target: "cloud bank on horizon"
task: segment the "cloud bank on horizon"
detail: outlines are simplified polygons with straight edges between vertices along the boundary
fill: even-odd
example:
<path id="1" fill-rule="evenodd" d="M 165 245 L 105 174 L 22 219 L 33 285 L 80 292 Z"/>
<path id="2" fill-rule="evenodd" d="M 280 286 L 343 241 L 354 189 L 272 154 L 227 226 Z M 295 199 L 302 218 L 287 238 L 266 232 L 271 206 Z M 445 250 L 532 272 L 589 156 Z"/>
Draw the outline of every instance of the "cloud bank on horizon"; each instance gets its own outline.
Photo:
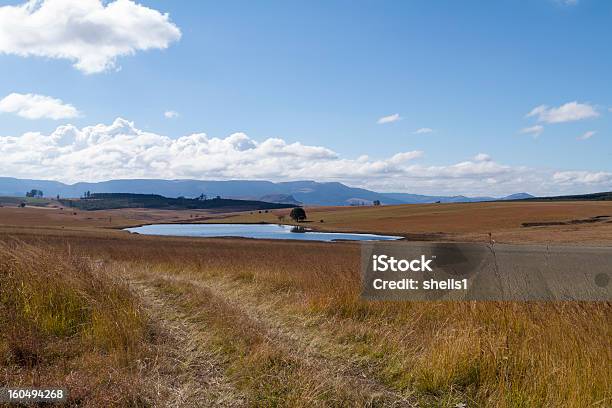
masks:
<path id="1" fill-rule="evenodd" d="M 105 180 L 123 178 L 205 179 L 266 179 L 274 181 L 310 179 L 314 176 L 320 181 L 340 181 L 352 185 L 384 191 L 417 191 L 427 193 L 459 194 L 469 191 L 475 194 L 505 194 L 520 191 L 542 194 L 605 189 L 612 183 L 612 173 L 581 171 L 547 171 L 523 167 L 515 167 L 498 163 L 485 153 L 480 153 L 470 159 L 444 166 L 423 166 L 416 161 L 425 154 L 419 150 L 402 152 L 384 159 L 372 159 L 365 155 L 352 159 L 344 158 L 329 148 L 288 142 L 278 138 L 270 138 L 259 142 L 242 133 L 235 133 L 225 138 L 210 137 L 200 132 L 175 139 L 139 129 L 132 122 L 119 118 L 109 125 L 101 124 L 80 128 L 70 125 L 59 126 L 51 133 L 29 132 L 17 137 L 0 137 L 0 173 L 23 178 L 51 178 L 64 182 Z"/>
<path id="2" fill-rule="evenodd" d="M 30 0 L 21 5 L 0 7 L 0 53 L 11 54 L 27 57 L 31 56 L 70 60 L 74 62 L 74 67 L 86 74 L 98 73 L 117 68 L 116 61 L 117 57 L 131 55 L 138 51 L 167 48 L 169 44 L 180 39 L 181 33 L 178 27 L 171 22 L 168 15 L 128 0 L 117 0 L 107 3 L 100 0 Z"/>

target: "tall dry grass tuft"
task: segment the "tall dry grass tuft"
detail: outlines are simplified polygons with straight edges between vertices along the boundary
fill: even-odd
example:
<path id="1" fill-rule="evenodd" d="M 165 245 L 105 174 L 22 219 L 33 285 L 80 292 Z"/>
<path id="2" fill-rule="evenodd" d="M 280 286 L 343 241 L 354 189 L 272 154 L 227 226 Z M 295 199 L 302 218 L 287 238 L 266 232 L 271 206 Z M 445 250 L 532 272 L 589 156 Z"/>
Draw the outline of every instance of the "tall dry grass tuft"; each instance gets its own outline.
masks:
<path id="1" fill-rule="evenodd" d="M 138 368 L 134 364 L 144 353 L 143 347 L 147 336 L 147 322 L 127 285 L 101 265 L 95 265 L 85 258 L 71 255 L 64 250 L 30 246 L 19 242 L 0 243 L 0 382 L 12 386 L 37 386 L 48 385 L 68 387 L 71 401 L 94 405 L 111 401 L 116 404 L 141 398 L 134 393 L 137 383 L 132 372 Z"/>

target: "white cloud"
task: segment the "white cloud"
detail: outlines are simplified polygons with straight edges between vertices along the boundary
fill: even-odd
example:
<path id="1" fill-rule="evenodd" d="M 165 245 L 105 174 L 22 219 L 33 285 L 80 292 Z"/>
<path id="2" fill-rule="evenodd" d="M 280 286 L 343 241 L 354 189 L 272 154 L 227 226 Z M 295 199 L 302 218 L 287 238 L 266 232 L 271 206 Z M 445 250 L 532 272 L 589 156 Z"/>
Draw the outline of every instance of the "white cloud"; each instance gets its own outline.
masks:
<path id="1" fill-rule="evenodd" d="M 188 135 L 175 139 L 138 129 L 133 123 L 121 118 L 108 125 L 102 124 L 80 128 L 70 125 L 61 126 L 51 133 L 29 132 L 19 136 L 0 137 L 0 175 L 27 178 L 55 178 L 66 182 L 103 180 L 121 178 L 209 179 L 266 179 L 277 181 L 314 179 L 321 181 L 340 181 L 350 185 L 384 191 L 399 191 L 439 194 L 503 195 L 525 190 L 537 194 L 553 194 L 583 192 L 586 185 L 590 190 L 610 190 L 611 174 L 607 173 L 550 171 L 498 163 L 482 152 L 469 160 L 447 165 L 424 165 L 416 162 L 424 153 L 416 150 L 397 153 L 388 158 L 374 159 L 362 154 L 355 159 L 345 158 L 325 147 L 305 145 L 298 142 L 290 143 L 276 137 L 257 142 L 243 133 L 236 133 L 224 138 L 209 137 L 203 133 Z"/>
<path id="2" fill-rule="evenodd" d="M 531 134 L 535 137 L 538 137 L 544 131 L 544 127 L 540 125 L 534 125 L 536 126 L 527 127 L 520 130 L 521 135 L 522 134 Z"/>
<path id="3" fill-rule="evenodd" d="M 210 138 L 203 134 L 193 134 L 175 139 L 137 129 L 134 124 L 123 119 L 117 119 L 110 125 L 101 124 L 80 129 L 71 125 L 61 126 L 49 135 L 36 132 L 30 132 L 18 137 L 0 137 L 0 173 L 24 176 L 47 177 L 51 174 L 60 175 L 68 181 L 115 178 L 152 177 L 175 178 L 272 178 L 277 179 L 308 178 L 315 174 L 331 178 L 347 174 L 379 176 L 396 173 L 411 160 L 422 155 L 417 151 L 399 153 L 385 160 L 372 160 L 363 157 L 357 160 L 342 159 L 334 152 L 327 148 L 286 142 L 277 138 L 270 138 L 260 142 L 250 139 L 245 133 L 236 133 L 224 138 Z"/>
<path id="4" fill-rule="evenodd" d="M 612 185 L 612 173 L 608 172 L 572 171 L 562 171 L 554 173 L 553 178 L 557 183 L 562 184 L 569 185 L 577 183 L 591 185 L 603 185 L 607 184 L 608 186 Z"/>
<path id="5" fill-rule="evenodd" d="M 482 153 L 478 153 L 474 158 L 474 160 L 478 162 L 487 161 L 491 161 L 492 159 L 488 154 Z"/>
<path id="6" fill-rule="evenodd" d="M 164 117 L 168 119 L 173 119 L 178 117 L 179 115 L 179 113 L 175 111 L 170 110 L 165 112 L 164 113 Z"/>
<path id="7" fill-rule="evenodd" d="M 596 131 L 587 131 L 582 135 L 577 138 L 579 140 L 585 140 L 589 139 L 597 133 Z"/>
<path id="8" fill-rule="evenodd" d="M 79 111 L 73 106 L 69 104 L 65 104 L 62 100 L 43 95 L 33 94 L 26 94 L 12 93 L 0 100 L 0 112 L 10 113 L 14 113 L 21 117 L 28 119 L 40 119 L 45 118 L 59 120 L 57 119 L 73 118 L 79 116 Z"/>
<path id="9" fill-rule="evenodd" d="M 415 134 L 423 134 L 432 133 L 434 130 L 430 128 L 424 127 L 426 128 L 420 128 L 413 132 Z"/>
<path id="10" fill-rule="evenodd" d="M 379 124 L 383 124 L 390 123 L 398 121 L 402 119 L 400 115 L 397 113 L 390 115 L 379 118 L 377 122 Z"/>
<path id="11" fill-rule="evenodd" d="M 579 0 L 557 0 L 557 2 L 563 5 L 568 6 L 574 6 L 578 4 L 579 2 Z"/>
<path id="12" fill-rule="evenodd" d="M 574 102 L 570 102 L 556 108 L 545 105 L 541 105 L 535 108 L 525 116 L 530 117 L 537 117 L 539 122 L 552 123 L 559 123 L 582 120 L 599 116 L 599 114 L 595 108 L 588 104 L 579 103 L 575 101 Z"/>
<path id="13" fill-rule="evenodd" d="M 136 51 L 167 48 L 171 42 L 179 40 L 181 36 L 179 28 L 170 21 L 168 15 L 128 0 L 118 0 L 110 2 L 104 2 L 100 0 L 30 0 L 20 5 L 0 7 L 0 53 L 13 54 L 25 57 L 34 56 L 69 60 L 74 62 L 74 67 L 87 74 L 97 73 L 116 68 L 116 57 L 133 55 Z"/>
<path id="14" fill-rule="evenodd" d="M 423 156 L 423 152 L 421 151 L 409 151 L 411 152 L 407 152 L 397 153 L 387 160 L 388 163 L 395 164 L 402 164 L 417 158 L 419 158 Z"/>

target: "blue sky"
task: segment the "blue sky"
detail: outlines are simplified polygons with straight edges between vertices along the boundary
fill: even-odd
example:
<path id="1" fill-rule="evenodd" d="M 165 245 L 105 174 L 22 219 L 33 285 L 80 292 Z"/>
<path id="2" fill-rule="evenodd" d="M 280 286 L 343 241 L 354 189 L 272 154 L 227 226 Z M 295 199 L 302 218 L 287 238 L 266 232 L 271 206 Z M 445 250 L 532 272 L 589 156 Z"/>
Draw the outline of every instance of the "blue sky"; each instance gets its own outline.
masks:
<path id="1" fill-rule="evenodd" d="M 0 167 L 0 175 L 57 179 L 65 181 L 135 176 L 148 177 L 217 179 L 231 178 L 336 180 L 386 191 L 471 194 L 525 191 L 544 194 L 612 190 L 612 53 L 612 1 L 509 0 L 492 2 L 472 1 L 283 1 L 172 2 L 168 1 L 141 1 L 138 9 L 170 14 L 164 22 L 154 17 L 142 34 L 152 42 L 165 43 L 144 47 L 133 44 L 132 55 L 116 56 L 114 67 L 74 68 L 81 55 L 57 56 L 62 43 L 80 36 L 100 47 L 98 36 L 113 37 L 124 46 L 141 39 L 122 39 L 113 22 L 99 31 L 68 27 L 64 36 L 56 36 L 63 23 L 50 17 L 43 27 L 50 32 L 44 47 L 14 38 L 0 28 L 0 99 L 12 94 L 48 96 L 78 109 L 78 116 L 55 119 L 19 115 L 19 102 L 9 100 L 0 116 L 0 136 L 5 136 L 3 155 L 12 159 Z M 191 155 L 167 156 L 163 165 L 145 161 L 151 151 L 130 150 L 142 158 L 125 167 L 126 159 L 96 161 L 95 167 L 76 172 L 78 158 L 97 152 L 91 145 L 79 155 L 71 140 L 69 165 L 49 161 L 65 153 L 56 144 L 45 149 L 55 151 L 48 158 L 40 148 L 31 147 L 33 159 L 26 162 L 14 152 L 30 145 L 17 139 L 30 132 L 39 132 L 37 147 L 48 142 L 62 125 L 73 124 L 76 133 L 109 132 L 113 124 L 127 135 L 151 134 L 173 140 L 196 133 L 205 133 L 204 147 Z M 258 149 L 235 149 L 225 155 L 218 150 L 207 156 L 213 139 L 221 143 L 238 131 Z M 281 152 L 260 146 L 269 138 L 281 138 L 286 147 L 305 146 L 303 155 L 282 146 Z M 131 153 L 114 150 L 100 150 L 100 156 L 120 158 Z M 18 1 L 0 1 L 0 22 L 8 6 L 24 5 Z M 74 7 L 68 0 L 47 0 L 59 9 Z M 151 143 L 155 151 L 173 148 L 161 139 Z M 95 11 L 112 4 L 87 0 Z M 29 36 L 26 12 L 20 39 Z M 398 114 L 400 120 L 378 123 L 380 118 Z M 33 5 L 30 14 L 46 10 L 44 3 Z M 195 164 L 209 160 L 216 163 L 207 168 Z M 415 151 L 404 160 L 394 155 Z M 295 160 L 316 165 L 296 167 Z M 116 125 L 116 118 L 125 118 L 129 123 Z M 542 105 L 546 106 L 527 118 L 528 113 Z M 165 117 L 167 111 L 177 112 L 177 117 Z M 252 161 L 247 169 L 237 162 Z M 237 161 L 218 161 L 224 155 Z M 89 129 L 98 123 L 106 129 Z"/>

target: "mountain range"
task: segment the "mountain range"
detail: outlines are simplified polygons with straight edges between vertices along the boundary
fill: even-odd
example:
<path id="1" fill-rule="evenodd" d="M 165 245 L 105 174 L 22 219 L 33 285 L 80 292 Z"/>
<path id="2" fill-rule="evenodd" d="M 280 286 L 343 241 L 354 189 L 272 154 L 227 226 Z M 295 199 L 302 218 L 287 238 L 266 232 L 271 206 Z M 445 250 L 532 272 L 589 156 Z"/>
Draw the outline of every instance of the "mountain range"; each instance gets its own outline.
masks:
<path id="1" fill-rule="evenodd" d="M 340 206 L 347 205 L 368 205 L 377 200 L 386 205 L 444 202 L 471 202 L 533 198 L 532 194 L 520 193 L 502 197 L 433 196 L 402 193 L 381 193 L 365 189 L 350 187 L 338 182 L 295 181 L 291 182 L 275 182 L 255 180 L 205 181 L 197 180 L 128 179 L 106 181 L 93 183 L 81 182 L 73 184 L 67 184 L 56 181 L 44 180 L 20 179 L 0 176 L 0 196 L 23 196 L 32 189 L 42 190 L 45 196 L 52 197 L 76 198 L 88 191 L 92 193 L 118 193 L 157 194 L 167 197 L 196 197 L 204 194 L 209 197 L 219 196 L 230 199 L 257 200 L 284 204 Z"/>

